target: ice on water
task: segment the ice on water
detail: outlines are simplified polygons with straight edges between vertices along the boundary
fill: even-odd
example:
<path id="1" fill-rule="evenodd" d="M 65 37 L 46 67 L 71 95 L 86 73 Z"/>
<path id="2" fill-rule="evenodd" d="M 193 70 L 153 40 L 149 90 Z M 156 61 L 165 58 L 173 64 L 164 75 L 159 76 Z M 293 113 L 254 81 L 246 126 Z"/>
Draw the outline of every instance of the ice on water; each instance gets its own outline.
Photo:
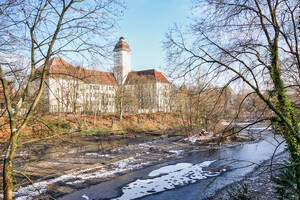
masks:
<path id="1" fill-rule="evenodd" d="M 212 172 L 203 170 L 204 167 L 208 167 L 212 163 L 216 161 L 206 161 L 201 163 L 196 164 L 186 163 L 180 163 L 173 165 L 166 166 L 153 171 L 148 174 L 152 178 L 142 180 L 138 179 L 135 181 L 130 183 L 122 188 L 123 195 L 119 197 L 114 200 L 125 200 L 134 199 L 172 189 L 193 183 L 211 176 L 216 176 L 220 174 L 220 172 Z"/>

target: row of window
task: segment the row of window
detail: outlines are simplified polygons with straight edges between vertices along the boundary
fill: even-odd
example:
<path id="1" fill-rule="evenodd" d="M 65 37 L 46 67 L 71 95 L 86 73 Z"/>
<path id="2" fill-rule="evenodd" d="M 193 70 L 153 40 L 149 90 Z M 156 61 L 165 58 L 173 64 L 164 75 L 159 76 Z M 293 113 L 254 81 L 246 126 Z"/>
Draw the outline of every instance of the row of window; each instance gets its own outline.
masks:
<path id="1" fill-rule="evenodd" d="M 65 91 L 61 90 L 63 91 L 56 90 L 56 97 L 58 97 L 62 96 L 62 98 L 66 98 L 70 97 L 74 98 L 78 98 L 83 95 L 84 96 L 87 98 L 92 97 L 97 98 L 101 97 L 108 98 L 114 98 L 115 96 L 115 94 L 111 93 L 105 94 L 107 93 L 86 93 L 82 91 L 81 94 L 77 92 Z"/>
<path id="2" fill-rule="evenodd" d="M 51 106 L 50 107 L 50 112 L 72 112 L 76 110 L 77 112 L 79 111 L 81 112 L 85 110 L 86 111 L 91 111 L 96 110 L 104 112 L 114 112 L 114 110 L 115 110 L 113 106 L 109 106 L 100 108 L 99 106 L 98 108 L 96 107 L 91 108 L 93 107 L 77 106 L 76 107 L 76 108 L 72 107 L 68 107 L 53 105 Z"/>
<path id="3" fill-rule="evenodd" d="M 98 90 L 108 90 L 113 91 L 114 89 L 114 87 L 109 85 L 89 85 L 90 90 L 91 89 Z"/>
<path id="4" fill-rule="evenodd" d="M 66 82 L 68 83 L 62 82 L 60 85 L 61 88 L 65 88 L 72 89 L 72 88 L 76 89 L 80 88 L 78 89 L 82 90 L 88 89 L 93 90 L 105 90 L 114 91 L 114 86 L 108 85 L 103 85 L 87 84 L 83 84 L 76 82 Z"/>

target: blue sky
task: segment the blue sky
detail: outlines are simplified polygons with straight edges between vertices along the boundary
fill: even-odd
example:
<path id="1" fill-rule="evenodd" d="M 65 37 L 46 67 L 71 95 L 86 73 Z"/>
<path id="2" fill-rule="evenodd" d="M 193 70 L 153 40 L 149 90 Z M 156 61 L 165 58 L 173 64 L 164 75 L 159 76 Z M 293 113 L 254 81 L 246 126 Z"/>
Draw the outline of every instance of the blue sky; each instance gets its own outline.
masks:
<path id="1" fill-rule="evenodd" d="M 123 36 L 130 46 L 132 50 L 131 54 L 132 70 L 138 70 L 154 68 L 161 70 L 166 67 L 165 56 L 162 46 L 162 42 L 168 29 L 175 23 L 183 25 L 188 23 L 188 19 L 190 7 L 190 0 L 126 0 L 126 9 L 123 18 L 119 23 L 119 27 L 116 35 Z"/>

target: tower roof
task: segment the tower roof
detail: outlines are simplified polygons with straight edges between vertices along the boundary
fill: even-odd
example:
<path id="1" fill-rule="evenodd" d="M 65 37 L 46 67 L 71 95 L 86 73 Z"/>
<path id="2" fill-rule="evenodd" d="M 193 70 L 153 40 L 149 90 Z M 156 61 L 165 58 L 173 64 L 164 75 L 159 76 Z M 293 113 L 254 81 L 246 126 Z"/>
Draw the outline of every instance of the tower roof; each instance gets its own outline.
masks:
<path id="1" fill-rule="evenodd" d="M 115 46 L 113 51 L 115 52 L 123 50 L 130 51 L 131 51 L 130 47 L 129 46 L 125 40 L 124 37 L 120 37 L 120 38 L 119 40 Z"/>

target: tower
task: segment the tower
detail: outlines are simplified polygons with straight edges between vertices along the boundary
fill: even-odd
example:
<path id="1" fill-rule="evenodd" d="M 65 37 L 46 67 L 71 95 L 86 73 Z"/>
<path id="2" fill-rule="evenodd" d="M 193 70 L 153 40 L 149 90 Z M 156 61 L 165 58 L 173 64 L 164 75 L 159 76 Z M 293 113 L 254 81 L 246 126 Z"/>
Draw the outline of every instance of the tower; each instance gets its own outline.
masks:
<path id="1" fill-rule="evenodd" d="M 124 38 L 125 37 L 120 37 L 120 38 L 116 45 L 115 44 L 114 53 L 114 74 L 117 80 L 118 84 L 123 84 L 125 81 L 128 74 L 131 70 L 131 59 L 130 52 L 131 50 L 129 46 L 126 42 Z"/>

